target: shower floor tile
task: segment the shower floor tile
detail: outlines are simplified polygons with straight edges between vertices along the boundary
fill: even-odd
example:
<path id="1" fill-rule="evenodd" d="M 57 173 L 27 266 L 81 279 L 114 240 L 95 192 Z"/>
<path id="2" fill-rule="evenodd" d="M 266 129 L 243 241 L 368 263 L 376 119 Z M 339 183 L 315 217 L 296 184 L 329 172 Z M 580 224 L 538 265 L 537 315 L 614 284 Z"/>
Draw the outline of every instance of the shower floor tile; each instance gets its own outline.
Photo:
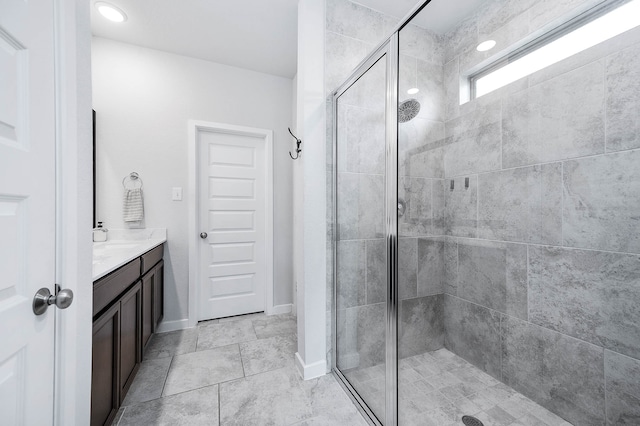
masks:
<path id="1" fill-rule="evenodd" d="M 435 351 L 400 360 L 399 367 L 399 425 L 404 426 L 418 426 L 432 425 L 445 426 L 462 425 L 462 415 L 469 415 L 480 419 L 487 426 L 571 426 L 568 422 L 512 389 L 446 349 Z M 343 372 L 365 400 L 378 404 L 384 402 L 384 380 L 379 380 L 384 371 L 383 366 L 378 365 L 370 367 Z"/>

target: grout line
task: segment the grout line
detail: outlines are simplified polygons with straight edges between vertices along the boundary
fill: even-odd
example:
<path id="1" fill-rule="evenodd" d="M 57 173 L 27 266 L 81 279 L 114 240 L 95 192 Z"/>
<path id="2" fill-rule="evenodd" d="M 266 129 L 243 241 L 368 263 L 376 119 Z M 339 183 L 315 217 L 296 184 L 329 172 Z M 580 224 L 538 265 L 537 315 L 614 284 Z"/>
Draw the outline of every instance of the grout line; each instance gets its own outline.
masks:
<path id="1" fill-rule="evenodd" d="M 448 296 L 454 297 L 462 301 L 480 308 L 485 309 L 501 317 L 503 316 L 515 319 L 524 323 L 528 326 L 535 327 L 543 330 L 561 335 L 565 337 L 599 349 L 613 351 L 610 349 L 595 343 L 570 335 L 565 332 L 556 330 L 551 328 L 528 321 L 513 315 L 502 312 L 497 310 L 474 302 L 466 299 L 459 296 L 450 295 Z"/>
<path id="2" fill-rule="evenodd" d="M 604 398 L 604 418 L 605 424 L 608 424 L 608 395 L 609 393 L 607 387 L 606 361 L 607 355 L 606 356 L 607 349 L 603 347 L 603 376 Z"/>
<path id="3" fill-rule="evenodd" d="M 485 242 L 508 245 L 508 244 L 527 245 L 533 247 L 544 248 L 548 248 L 568 250 L 586 251 L 590 252 L 616 254 L 621 255 L 638 256 L 640 253 L 615 251 L 609 250 L 580 247 L 566 246 L 554 244 L 547 244 L 519 241 L 501 240 L 485 238 L 478 238 L 462 236 L 451 236 L 461 240 L 469 240 L 469 242 L 479 242 L 477 243 Z"/>
<path id="4" fill-rule="evenodd" d="M 563 161 L 561 164 L 561 210 L 560 214 L 561 232 L 561 237 L 560 244 L 565 245 L 564 232 L 565 228 L 564 223 L 565 197 L 564 167 L 565 166 Z"/>
<path id="5" fill-rule="evenodd" d="M 537 166 L 547 165 L 557 163 L 565 163 L 571 161 L 579 161 L 587 159 L 598 159 L 596 158 L 611 156 L 617 154 L 639 152 L 640 148 L 631 148 L 627 149 L 607 152 L 560 159 L 532 163 L 499 169 L 498 169 L 469 173 L 469 175 L 486 175 L 509 171 L 513 171 L 519 169 L 529 168 Z M 442 178 L 433 178 L 431 179 L 446 180 L 458 178 L 467 176 L 464 173 L 459 175 L 449 175 Z"/>
<path id="6" fill-rule="evenodd" d="M 217 385 L 218 389 L 218 425 L 221 425 L 221 388 L 220 384 Z"/>
<path id="7" fill-rule="evenodd" d="M 601 58 L 602 62 L 603 73 L 603 100 L 602 98 L 603 106 L 603 118 L 602 116 L 604 131 L 604 151 L 605 155 L 608 151 L 607 142 L 607 126 L 608 122 L 607 117 L 608 117 L 607 88 L 608 90 L 607 81 L 607 58 L 611 55 L 607 55 L 603 58 Z M 616 53 L 621 51 L 625 49 L 620 49 Z"/>
<path id="8" fill-rule="evenodd" d="M 240 346 L 238 343 L 238 347 L 239 355 L 243 372 L 243 377 L 247 377 L 245 370 L 244 364 L 244 360 L 242 356 L 242 352 L 240 348 Z"/>
<path id="9" fill-rule="evenodd" d="M 175 356 L 172 356 L 169 365 L 169 367 L 166 374 L 161 391 L 160 396 L 162 398 L 164 393 L 164 389 L 165 389 L 169 374 L 170 371 L 173 364 L 173 359 L 174 361 Z"/>
<path id="10" fill-rule="evenodd" d="M 527 245 L 526 248 L 526 275 L 527 283 L 526 281 L 527 295 L 527 310 L 526 321 L 529 322 L 530 316 L 530 271 L 529 266 L 530 262 L 529 253 L 530 255 L 529 245 Z"/>
<path id="11" fill-rule="evenodd" d="M 368 252 L 367 243 L 365 240 L 364 245 L 364 300 L 366 305 L 368 301 L 368 272 L 367 263 L 368 258 L 367 256 Z"/>

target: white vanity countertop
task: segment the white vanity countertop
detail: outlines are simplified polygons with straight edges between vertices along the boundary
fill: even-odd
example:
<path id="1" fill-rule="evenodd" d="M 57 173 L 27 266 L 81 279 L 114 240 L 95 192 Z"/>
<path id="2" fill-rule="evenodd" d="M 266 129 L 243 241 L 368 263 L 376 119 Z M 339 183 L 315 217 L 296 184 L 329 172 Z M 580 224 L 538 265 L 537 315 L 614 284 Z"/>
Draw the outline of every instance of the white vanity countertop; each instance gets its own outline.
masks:
<path id="1" fill-rule="evenodd" d="M 93 282 L 106 275 L 145 253 L 167 241 L 167 233 L 165 228 L 152 228 L 150 229 L 139 229 L 131 230 L 117 229 L 109 230 L 107 234 L 108 240 L 104 242 L 93 242 Z"/>

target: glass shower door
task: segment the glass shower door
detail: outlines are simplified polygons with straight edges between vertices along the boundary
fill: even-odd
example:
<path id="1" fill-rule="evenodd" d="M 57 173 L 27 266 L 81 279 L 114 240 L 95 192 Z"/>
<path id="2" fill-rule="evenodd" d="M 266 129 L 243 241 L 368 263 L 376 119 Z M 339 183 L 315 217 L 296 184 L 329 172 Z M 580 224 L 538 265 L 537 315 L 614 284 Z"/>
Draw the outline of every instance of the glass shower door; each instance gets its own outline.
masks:
<path id="1" fill-rule="evenodd" d="M 335 302 L 336 359 L 334 364 L 340 374 L 369 408 L 374 416 L 381 422 L 385 420 L 386 320 L 387 280 L 387 256 L 385 240 L 385 150 L 386 142 L 385 109 L 387 89 L 387 55 L 383 53 L 372 59 L 370 67 L 342 92 L 338 92 L 335 105 L 336 135 L 335 161 L 337 190 L 336 195 Z"/>

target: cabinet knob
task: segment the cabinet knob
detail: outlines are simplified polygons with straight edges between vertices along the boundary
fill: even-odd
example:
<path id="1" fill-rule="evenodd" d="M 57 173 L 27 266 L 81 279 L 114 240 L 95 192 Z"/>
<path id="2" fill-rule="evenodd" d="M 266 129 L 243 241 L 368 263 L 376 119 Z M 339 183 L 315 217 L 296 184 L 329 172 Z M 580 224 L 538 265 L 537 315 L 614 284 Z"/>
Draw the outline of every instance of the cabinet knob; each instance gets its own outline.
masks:
<path id="1" fill-rule="evenodd" d="M 202 239 L 206 239 L 208 236 L 209 235 L 205 232 L 201 232 L 200 234 L 200 238 Z"/>

